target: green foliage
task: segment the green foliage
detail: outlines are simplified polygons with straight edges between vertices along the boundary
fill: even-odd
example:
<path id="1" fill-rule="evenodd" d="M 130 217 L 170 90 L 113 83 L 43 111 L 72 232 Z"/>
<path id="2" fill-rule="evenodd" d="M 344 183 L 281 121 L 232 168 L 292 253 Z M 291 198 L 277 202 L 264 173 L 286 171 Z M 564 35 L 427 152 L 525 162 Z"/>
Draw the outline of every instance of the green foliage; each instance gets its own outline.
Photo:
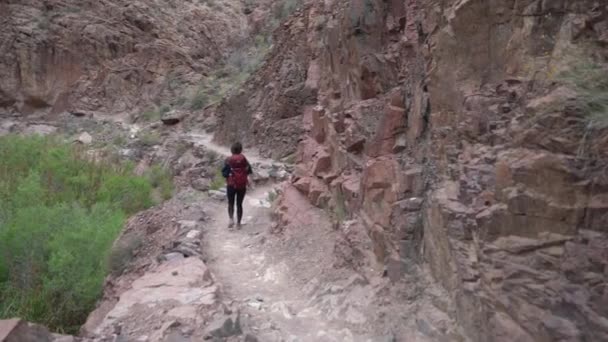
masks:
<path id="1" fill-rule="evenodd" d="M 283 162 L 287 164 L 295 164 L 296 159 L 297 157 L 296 153 L 293 153 L 283 158 Z"/>
<path id="2" fill-rule="evenodd" d="M 130 236 L 119 240 L 111 249 L 110 253 L 108 255 L 106 264 L 108 272 L 119 274 L 123 272 L 126 267 L 133 257 L 134 253 L 142 244 L 142 239 L 138 236 Z"/>
<path id="3" fill-rule="evenodd" d="M 335 203 L 333 209 L 333 218 L 339 223 L 341 223 L 344 222 L 346 218 L 347 220 L 348 214 L 346 207 L 344 196 L 341 190 L 337 190 L 335 194 L 334 195 L 334 201 Z"/>
<path id="4" fill-rule="evenodd" d="M 149 147 L 160 144 L 161 138 L 159 134 L 157 132 L 149 131 L 150 132 L 146 132 L 142 133 L 139 139 L 142 144 Z"/>
<path id="5" fill-rule="evenodd" d="M 278 197 L 278 193 L 276 191 L 272 190 L 267 193 L 267 198 L 268 202 L 273 203 Z"/>
<path id="6" fill-rule="evenodd" d="M 153 108 L 148 108 L 147 110 L 142 113 L 141 112 L 140 118 L 145 121 L 149 122 L 152 121 L 156 121 L 160 120 L 161 116 L 161 112 L 160 111 Z"/>
<path id="7" fill-rule="evenodd" d="M 608 127 L 608 70 L 599 65 L 592 62 L 583 62 L 575 65 L 567 72 L 561 75 L 561 80 L 570 85 L 577 93 L 576 106 L 585 114 L 588 124 L 588 129 L 602 129 Z"/>
<path id="8" fill-rule="evenodd" d="M 153 165 L 146 173 L 146 177 L 151 185 L 155 188 L 159 189 L 161 196 L 163 200 L 167 200 L 172 197 L 173 193 L 174 187 L 171 175 L 169 171 L 165 168 L 159 165 Z"/>
<path id="9" fill-rule="evenodd" d="M 193 110 L 200 110 L 204 108 L 207 105 L 208 101 L 208 97 L 206 93 L 201 91 L 198 91 L 194 96 L 191 101 L 190 109 Z"/>
<path id="10" fill-rule="evenodd" d="M 118 204 L 121 209 L 128 213 L 134 213 L 144 208 L 150 207 L 152 204 L 151 196 L 152 187 L 146 178 L 132 177 L 126 177 L 123 175 L 111 175 L 105 179 L 105 181 L 98 191 L 98 196 L 97 200 L 100 202 L 113 203 Z"/>
<path id="11" fill-rule="evenodd" d="M 174 106 L 178 107 L 182 107 L 186 104 L 187 100 L 188 99 L 184 97 L 180 97 L 176 99 L 174 103 Z"/>
<path id="12" fill-rule="evenodd" d="M 300 0 L 284 0 L 282 1 L 276 5 L 275 10 L 275 18 L 279 21 L 281 21 L 288 17 L 288 16 L 296 10 L 299 5 Z"/>
<path id="13" fill-rule="evenodd" d="M 226 184 L 225 178 L 223 176 L 221 172 L 221 170 L 219 170 L 215 175 L 209 187 L 210 190 L 218 190 L 224 187 Z"/>
<path id="14" fill-rule="evenodd" d="M 165 181 L 162 176 L 149 177 L 137 177 L 131 174 L 132 166 L 106 160 L 98 163 L 89 160 L 83 151 L 52 138 L 7 136 L 0 138 L 0 235 L 0 318 L 19 317 L 44 324 L 57 331 L 76 332 L 94 306 L 101 293 L 106 270 L 111 268 L 109 255 L 113 242 L 123 226 L 126 215 L 142 210 L 151 205 L 152 177 L 162 188 Z"/>
<path id="15" fill-rule="evenodd" d="M 171 109 L 172 108 L 168 105 L 164 105 L 159 108 L 159 111 L 162 117 L 163 113 L 164 114 L 168 113 Z"/>
<path id="16" fill-rule="evenodd" d="M 50 20 L 48 16 L 44 15 L 40 17 L 39 17 L 37 26 L 39 30 L 45 31 L 49 29 L 50 25 Z"/>
<path id="17" fill-rule="evenodd" d="M 251 44 L 235 51 L 229 55 L 223 68 L 218 69 L 214 74 L 208 77 L 195 94 L 191 101 L 190 109 L 195 110 L 200 110 L 210 104 L 218 102 L 230 94 L 232 90 L 236 89 L 242 86 L 250 76 L 259 68 L 270 48 L 270 42 L 268 38 L 258 34 L 253 40 Z"/>
<path id="18" fill-rule="evenodd" d="M 112 145 L 117 147 L 121 147 L 126 146 L 128 142 L 126 137 L 122 134 L 119 134 L 112 139 Z"/>

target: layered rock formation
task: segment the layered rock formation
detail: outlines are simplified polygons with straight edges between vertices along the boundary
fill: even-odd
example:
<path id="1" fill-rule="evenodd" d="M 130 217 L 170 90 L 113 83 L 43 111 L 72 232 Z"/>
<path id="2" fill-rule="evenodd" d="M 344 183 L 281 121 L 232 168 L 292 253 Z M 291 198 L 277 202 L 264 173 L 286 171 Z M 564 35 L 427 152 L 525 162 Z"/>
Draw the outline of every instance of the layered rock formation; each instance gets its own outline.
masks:
<path id="1" fill-rule="evenodd" d="M 608 6 L 597 1 L 483 1 L 353 0 L 310 3 L 281 29 L 275 51 L 241 94 L 228 99 L 219 109 L 219 141 L 243 135 L 248 142 L 262 144 L 270 154 L 280 158 L 295 150 L 295 141 L 299 141 L 293 186 L 317 206 L 328 209 L 340 222 L 348 215 L 363 223 L 372 242 L 374 261 L 396 283 L 421 268 L 429 268 L 437 282 L 450 292 L 457 309 L 454 314 L 474 341 L 600 341 L 608 339 L 608 230 L 608 182 L 605 169 L 607 152 L 605 103 L 598 105 L 595 95 L 605 92 L 607 69 Z M 574 71 L 574 78 L 563 76 L 565 71 Z"/>
<path id="2" fill-rule="evenodd" d="M 274 47 L 259 70 L 242 86 L 240 90 L 220 103 L 216 111 L 217 124 L 216 139 L 219 143 L 229 144 L 233 141 L 240 140 L 246 143 L 259 145 L 263 154 L 278 158 L 284 157 L 295 152 L 297 143 L 294 138 L 303 135 L 301 112 L 316 103 L 317 87 L 314 80 L 306 77 L 316 72 L 308 69 L 311 58 L 311 48 L 305 41 L 315 42 L 309 38 L 307 30 L 313 23 L 299 10 L 297 15 L 276 30 L 274 36 Z"/>
<path id="3" fill-rule="evenodd" d="M 183 89 L 198 84 L 211 67 L 221 60 L 228 48 L 242 40 L 248 33 L 249 29 L 244 18 L 242 2 L 232 1 L 163 1 L 155 2 L 133 1 L 75 1 L 71 0 L 19 1 L 8 0 L 0 2 L 0 111 L 18 114 L 51 114 L 69 111 L 76 114 L 94 111 L 111 114 L 129 112 L 151 105 L 171 104 L 186 96 Z"/>

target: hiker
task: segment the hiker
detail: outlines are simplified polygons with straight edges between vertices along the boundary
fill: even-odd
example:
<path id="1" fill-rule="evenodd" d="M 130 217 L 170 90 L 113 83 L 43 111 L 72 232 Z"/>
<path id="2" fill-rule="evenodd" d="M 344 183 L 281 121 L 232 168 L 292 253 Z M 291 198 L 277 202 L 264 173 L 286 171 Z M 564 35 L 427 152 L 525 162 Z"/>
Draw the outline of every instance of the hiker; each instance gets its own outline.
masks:
<path id="1" fill-rule="evenodd" d="M 234 203 L 236 199 L 237 211 L 237 228 L 240 229 L 243 212 L 242 204 L 246 193 L 248 182 L 248 175 L 252 173 L 252 169 L 246 158 L 242 153 L 242 144 L 237 142 L 232 145 L 231 150 L 232 155 L 226 159 L 222 172 L 225 179 L 226 177 L 228 203 L 229 223 L 229 228 L 234 227 Z"/>

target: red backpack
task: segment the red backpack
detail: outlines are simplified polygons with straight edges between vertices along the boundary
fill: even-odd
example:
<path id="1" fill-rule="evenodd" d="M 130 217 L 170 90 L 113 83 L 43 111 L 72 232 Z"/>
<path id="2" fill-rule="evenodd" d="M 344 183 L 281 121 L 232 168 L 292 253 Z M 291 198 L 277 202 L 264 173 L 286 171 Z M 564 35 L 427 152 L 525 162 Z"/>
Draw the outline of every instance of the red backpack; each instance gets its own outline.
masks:
<path id="1" fill-rule="evenodd" d="M 248 180 L 248 164 L 246 158 L 241 154 L 231 156 L 228 160 L 228 164 L 230 167 L 231 171 L 230 175 L 228 179 L 228 185 L 238 190 L 242 190 L 247 188 Z"/>

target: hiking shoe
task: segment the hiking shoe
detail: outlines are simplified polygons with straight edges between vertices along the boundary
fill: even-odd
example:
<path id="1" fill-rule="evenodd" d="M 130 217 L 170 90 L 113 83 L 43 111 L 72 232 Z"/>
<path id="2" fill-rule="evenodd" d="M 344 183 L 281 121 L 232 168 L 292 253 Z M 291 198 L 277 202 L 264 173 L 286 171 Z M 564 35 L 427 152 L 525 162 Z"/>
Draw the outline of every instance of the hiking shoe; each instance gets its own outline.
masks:
<path id="1" fill-rule="evenodd" d="M 228 228 L 233 228 L 234 226 L 234 220 L 232 219 L 230 219 L 228 226 Z"/>
<path id="2" fill-rule="evenodd" d="M 237 223 L 237 229 L 239 229 L 239 231 L 242 227 L 241 223 Z"/>

